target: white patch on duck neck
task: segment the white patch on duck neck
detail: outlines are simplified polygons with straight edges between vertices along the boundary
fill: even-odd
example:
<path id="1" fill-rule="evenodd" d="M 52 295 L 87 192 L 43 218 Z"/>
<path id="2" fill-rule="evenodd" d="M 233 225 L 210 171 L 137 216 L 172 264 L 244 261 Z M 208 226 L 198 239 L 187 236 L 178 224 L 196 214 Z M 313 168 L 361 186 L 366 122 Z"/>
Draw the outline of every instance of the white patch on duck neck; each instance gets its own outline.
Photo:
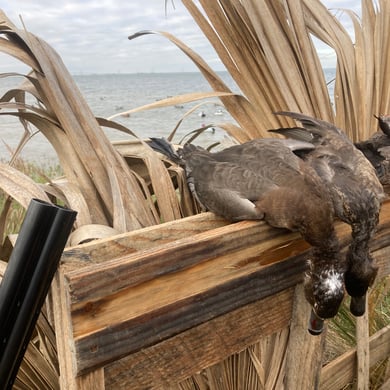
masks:
<path id="1" fill-rule="evenodd" d="M 331 296 L 337 294 L 340 289 L 341 289 L 343 284 L 342 277 L 338 272 L 333 269 L 328 269 L 330 270 L 326 270 L 321 273 L 321 283 L 326 289 L 326 295 Z"/>

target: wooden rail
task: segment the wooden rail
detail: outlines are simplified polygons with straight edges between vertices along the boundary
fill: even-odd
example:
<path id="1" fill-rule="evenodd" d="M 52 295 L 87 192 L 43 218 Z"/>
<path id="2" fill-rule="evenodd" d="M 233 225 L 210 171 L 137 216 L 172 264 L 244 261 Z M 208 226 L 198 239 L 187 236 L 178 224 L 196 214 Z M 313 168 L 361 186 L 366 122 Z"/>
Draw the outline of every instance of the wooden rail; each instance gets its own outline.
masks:
<path id="1" fill-rule="evenodd" d="M 64 253 L 61 266 L 53 286 L 53 305 L 61 374 L 61 389 L 167 388 L 271 335 L 289 328 L 291 332 L 287 342 L 283 375 L 286 388 L 311 388 L 338 389 L 356 375 L 354 350 L 321 369 L 324 337 L 312 337 L 307 333 L 308 306 L 303 297 L 301 283 L 306 266 L 305 259 L 310 248 L 297 234 L 273 228 L 262 222 L 245 221 L 231 224 L 208 213 L 116 236 L 67 249 Z M 378 279 L 390 273 L 390 203 L 386 202 L 382 208 L 380 225 L 372 246 L 372 252 L 380 268 Z M 370 340 L 371 363 L 389 355 L 389 328 Z M 344 248 L 349 242 L 349 226 L 337 222 L 337 232 Z M 387 340 L 387 348 L 381 345 L 382 340 Z"/>

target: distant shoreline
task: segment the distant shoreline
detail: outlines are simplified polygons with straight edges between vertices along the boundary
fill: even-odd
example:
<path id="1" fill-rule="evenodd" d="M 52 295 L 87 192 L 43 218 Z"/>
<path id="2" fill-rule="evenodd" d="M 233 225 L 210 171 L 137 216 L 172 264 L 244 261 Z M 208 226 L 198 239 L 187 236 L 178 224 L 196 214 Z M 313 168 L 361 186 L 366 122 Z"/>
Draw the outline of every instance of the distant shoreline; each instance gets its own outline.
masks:
<path id="1" fill-rule="evenodd" d="M 203 74 L 199 71 L 176 71 L 174 72 L 128 72 L 130 73 L 124 72 L 101 73 L 77 72 L 71 72 L 72 77 L 73 76 L 121 76 L 119 75 L 128 76 L 138 76 L 143 75 L 141 76 L 150 75 L 176 75 L 174 74 L 181 75 L 185 74 L 192 75 L 199 75 Z M 328 71 L 329 72 L 334 71 L 337 69 L 332 67 L 328 67 L 326 68 L 322 68 L 324 72 Z M 229 74 L 228 70 L 218 70 L 214 73 L 221 74 Z"/>

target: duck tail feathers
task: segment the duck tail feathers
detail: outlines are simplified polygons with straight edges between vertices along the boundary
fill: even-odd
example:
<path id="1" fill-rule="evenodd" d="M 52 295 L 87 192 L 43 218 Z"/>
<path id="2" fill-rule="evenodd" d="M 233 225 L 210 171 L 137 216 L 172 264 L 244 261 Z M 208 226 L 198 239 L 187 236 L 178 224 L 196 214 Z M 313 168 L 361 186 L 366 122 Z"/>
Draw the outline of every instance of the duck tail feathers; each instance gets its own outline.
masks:
<path id="1" fill-rule="evenodd" d="M 331 131 L 339 134 L 342 132 L 334 125 L 326 121 L 309 116 L 301 113 L 285 111 L 280 111 L 273 114 L 278 115 L 287 116 L 300 122 L 307 129 L 313 133 L 320 135 L 327 131 Z"/>
<path id="2" fill-rule="evenodd" d="M 168 158 L 170 160 L 178 164 L 183 164 L 182 158 L 181 157 L 170 142 L 164 138 L 159 138 L 151 137 L 149 142 L 148 140 L 147 143 L 153 150 L 158 152 L 162 154 Z"/>
<path id="3" fill-rule="evenodd" d="M 374 117 L 378 120 L 380 129 L 388 136 L 390 136 L 390 115 L 374 115 Z"/>
<path id="4" fill-rule="evenodd" d="M 296 127 L 293 127 L 289 128 L 283 128 L 273 129 L 267 130 L 272 133 L 276 133 L 282 135 L 286 138 L 304 142 L 308 143 L 312 143 L 316 140 L 316 135 L 304 128 Z"/>

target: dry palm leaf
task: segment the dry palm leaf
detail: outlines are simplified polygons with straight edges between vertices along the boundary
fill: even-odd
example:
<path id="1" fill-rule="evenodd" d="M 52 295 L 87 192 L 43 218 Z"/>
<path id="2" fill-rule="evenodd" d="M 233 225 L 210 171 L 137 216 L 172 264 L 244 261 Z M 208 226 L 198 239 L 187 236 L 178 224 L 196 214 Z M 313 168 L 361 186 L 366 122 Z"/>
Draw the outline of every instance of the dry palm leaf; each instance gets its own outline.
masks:
<path id="1" fill-rule="evenodd" d="M 244 95 L 245 99 L 221 96 L 221 100 L 227 109 L 241 127 L 241 135 L 235 134 L 240 142 L 261 136 L 267 136 L 265 130 L 285 125 L 283 118 L 275 118 L 272 113 L 281 109 L 299 111 L 332 121 L 345 130 L 353 140 L 366 139 L 377 127 L 373 114 L 386 114 L 390 109 L 390 63 L 389 48 L 390 4 L 384 0 L 376 2 L 363 0 L 361 20 L 350 11 L 346 11 L 352 19 L 355 30 L 355 42 L 334 15 L 319 0 L 250 0 L 240 1 L 222 0 L 210 2 L 205 0 L 198 1 L 182 0 L 184 4 L 213 46 L 228 71 Z M 330 97 L 321 64 L 312 39 L 312 34 L 335 50 L 337 57 L 337 65 L 334 98 Z M 143 31 L 129 37 L 132 39 L 146 34 L 157 33 L 163 35 L 176 45 L 194 62 L 216 92 L 229 90 L 201 58 L 183 43 L 168 33 Z M 335 107 L 330 103 L 334 100 Z"/>
<path id="2" fill-rule="evenodd" d="M 286 119 L 273 116 L 272 112 L 282 110 L 296 110 L 332 121 L 346 130 L 353 140 L 366 138 L 377 127 L 372 114 L 385 114 L 390 112 L 390 2 L 383 0 L 362 0 L 362 19 L 349 12 L 355 28 L 355 43 L 340 22 L 317 0 L 182 0 L 184 4 L 213 46 L 243 95 L 233 94 L 214 71 L 191 49 L 169 33 L 158 32 L 171 41 L 194 62 L 207 80 L 214 92 L 203 94 L 203 97 L 218 97 L 239 125 L 223 124 L 228 132 L 240 142 L 253 138 L 267 136 L 267 129 L 286 125 Z M 196 212 L 198 208 L 188 191 L 182 169 L 159 160 L 146 144 L 140 142 L 136 152 L 123 153 L 124 159 L 107 140 L 101 128 L 106 125 L 130 133 L 115 122 L 99 121 L 95 118 L 57 54 L 44 41 L 25 31 L 17 29 L 0 11 L 0 50 L 22 61 L 32 69 L 22 85 L 7 92 L 0 100 L 0 107 L 10 110 L 21 119 L 22 123 L 32 123 L 48 138 L 57 152 L 67 181 L 49 184 L 44 190 L 19 176 L 9 177 L 9 166 L 1 169 L 0 186 L 24 205 L 29 196 L 55 194 L 67 204 L 88 210 L 80 214 L 79 225 L 107 225 L 116 231 L 129 230 Z M 194 377 L 190 380 L 199 388 L 232 388 L 239 383 L 246 383 L 248 389 L 258 386 L 282 386 L 286 334 L 268 337 L 264 343 Z M 337 57 L 334 108 L 331 102 L 321 65 L 310 35 L 315 36 L 335 50 Z M 200 95 L 188 95 L 163 102 L 152 103 L 148 108 L 198 99 Z M 143 176 L 129 167 L 128 162 L 140 161 L 146 172 Z M 28 95 L 37 99 L 37 107 L 26 104 Z M 130 38 L 156 32 L 145 31 L 134 35 Z M 9 209 L 10 203 L 7 199 L 4 211 Z M 179 197 L 174 189 L 179 187 Z M 172 176 L 174 185 L 167 178 Z M 0 220 L 3 226 L 4 213 Z"/>
<path id="3" fill-rule="evenodd" d="M 42 312 L 38 319 L 36 328 L 33 336 L 29 344 L 22 362 L 13 388 L 22 390 L 29 389 L 59 389 L 59 375 L 54 334 L 44 314 Z M 0 283 L 6 269 L 6 263 L 0 260 Z"/>
<path id="4" fill-rule="evenodd" d="M 31 199 L 36 197 L 45 201 L 49 201 L 48 197 L 38 184 L 28 177 L 16 169 L 9 166 L 9 165 L 0 163 L 0 180 L 3 191 L 10 195 L 22 206 L 27 209 Z"/>
<path id="5" fill-rule="evenodd" d="M 146 31 L 142 31 L 129 37 L 130 40 L 147 34 L 161 34 L 172 42 L 190 58 L 204 76 L 215 91 L 221 94 L 221 100 L 231 115 L 241 125 L 243 133 L 247 133 L 247 139 L 250 139 L 250 132 L 256 132 L 256 115 L 252 107 L 244 96 L 232 94 L 232 92 L 215 72 L 207 64 L 202 58 L 181 41 L 172 35 L 166 32 Z M 222 96 L 223 93 L 227 93 L 229 96 Z"/>
<path id="6" fill-rule="evenodd" d="M 212 389 L 216 390 L 235 389 L 282 389 L 284 376 L 285 358 L 289 332 L 288 329 L 284 329 L 277 333 L 266 337 L 259 342 L 245 350 L 230 357 L 208 368 L 175 386 L 170 387 L 170 389 L 184 390 L 187 389 Z"/>
<path id="7" fill-rule="evenodd" d="M 200 1 L 203 13 L 193 1 L 185 0 L 184 3 L 211 42 L 226 67 L 244 94 L 256 109 L 259 117 L 264 116 L 262 123 L 268 128 L 278 126 L 278 120 L 271 115 L 282 107 L 332 118 L 329 99 L 326 90 L 326 85 L 319 61 L 315 55 L 314 47 L 307 32 L 300 1 L 247 1 L 243 2 L 220 1 L 212 2 Z M 308 89 L 315 83 L 316 87 Z"/>
<path id="8" fill-rule="evenodd" d="M 153 189 L 161 199 L 159 206 L 160 216 L 156 210 L 147 188 L 140 178 L 133 172 L 105 136 L 100 126 L 59 57 L 47 43 L 27 31 L 17 29 L 1 12 L 2 19 L 0 49 L 5 52 L 25 62 L 32 70 L 22 85 L 7 92 L 0 100 L 0 106 L 4 113 L 18 116 L 21 121 L 32 124 L 47 137 L 56 151 L 67 180 L 69 190 L 62 186 L 61 195 L 66 204 L 76 209 L 88 205 L 88 214 L 79 213 L 78 224 L 98 224 L 109 225 L 121 232 L 157 223 L 160 219 L 167 220 L 179 218 L 178 201 L 169 182 L 166 169 L 155 157 L 148 148 L 144 148 L 144 156 L 153 179 Z M 27 94 L 37 99 L 38 105 L 25 104 Z M 112 127 L 116 127 L 112 122 L 108 122 Z"/>
<path id="9" fill-rule="evenodd" d="M 235 137 L 241 142 L 258 137 L 267 136 L 267 129 L 280 126 L 282 119 L 273 116 L 272 112 L 287 108 L 291 110 L 301 111 L 333 120 L 333 112 L 323 72 L 306 24 L 303 11 L 304 4 L 300 1 L 244 1 L 219 1 L 211 2 L 201 1 L 199 5 L 190 0 L 182 1 L 213 46 L 222 61 L 242 92 L 244 96 L 219 96 L 222 102 L 241 128 L 240 135 L 236 130 Z M 214 71 L 195 53 L 182 42 L 168 33 L 147 31 L 143 31 L 129 37 L 132 39 L 146 34 L 157 33 L 166 37 L 187 55 L 200 70 L 216 92 L 231 92 Z"/>
<path id="10" fill-rule="evenodd" d="M 235 96 L 235 94 L 231 92 L 198 92 L 196 93 L 192 93 L 165 98 L 152 103 L 122 112 L 118 113 L 107 118 L 109 120 L 125 115 L 133 114 L 133 113 L 151 109 L 162 108 L 179 104 L 182 104 L 214 97 Z"/>

